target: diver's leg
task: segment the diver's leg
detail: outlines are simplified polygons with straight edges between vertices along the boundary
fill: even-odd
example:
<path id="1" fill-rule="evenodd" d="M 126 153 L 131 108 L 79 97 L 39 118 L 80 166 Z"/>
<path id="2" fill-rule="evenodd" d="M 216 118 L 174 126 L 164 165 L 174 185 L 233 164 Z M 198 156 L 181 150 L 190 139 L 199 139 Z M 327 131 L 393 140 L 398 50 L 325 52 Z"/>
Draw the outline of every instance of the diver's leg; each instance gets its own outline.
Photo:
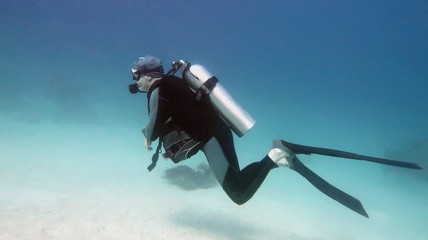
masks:
<path id="1" fill-rule="evenodd" d="M 233 138 L 232 134 L 229 129 L 221 129 L 216 135 L 207 142 L 203 148 L 203 151 L 206 156 L 211 169 L 214 175 L 221 185 L 224 190 L 233 201 L 238 204 L 242 204 L 248 201 L 256 192 L 270 171 L 277 166 L 268 156 L 264 157 L 261 161 L 255 162 L 240 170 L 238 161 L 234 147 Z"/>
<path id="2" fill-rule="evenodd" d="M 239 172 L 234 171 L 230 167 L 223 182 L 223 188 L 228 194 L 234 202 L 240 205 L 243 204 L 252 198 L 252 197 L 257 191 L 267 176 L 271 169 L 278 167 L 267 155 L 261 161 L 252 163 L 247 166 Z M 233 195 L 233 198 L 230 196 Z"/>

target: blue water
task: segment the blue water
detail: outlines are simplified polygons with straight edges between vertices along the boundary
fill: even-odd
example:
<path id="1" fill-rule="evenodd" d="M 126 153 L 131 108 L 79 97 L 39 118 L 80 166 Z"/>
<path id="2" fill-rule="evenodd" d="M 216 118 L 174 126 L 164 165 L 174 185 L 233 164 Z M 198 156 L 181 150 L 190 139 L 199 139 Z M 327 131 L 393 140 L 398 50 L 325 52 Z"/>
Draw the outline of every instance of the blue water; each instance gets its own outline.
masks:
<path id="1" fill-rule="evenodd" d="M 235 206 L 219 188 L 185 192 L 162 179 L 163 170 L 175 166 L 163 160 L 150 175 L 146 170 L 151 154 L 144 149 L 140 130 L 147 120 L 146 95 L 129 95 L 128 84 L 132 83 L 130 69 L 138 57 L 151 54 L 162 59 L 167 69 L 171 61 L 183 59 L 202 64 L 218 77 L 225 88 L 258 122 L 244 138 L 235 138 L 237 152 L 242 166 L 261 159 L 270 148 L 272 139 L 281 138 L 297 143 L 334 148 L 370 155 L 412 161 L 428 168 L 428 3 L 424 1 L 190 1 L 52 1 L 16 1 L 4 0 L 0 10 L 0 239 L 320 239 L 428 239 L 428 211 L 425 204 L 428 200 L 428 174 L 424 171 L 413 171 L 319 156 L 302 156 L 304 163 L 336 186 L 361 199 L 371 218 L 363 218 L 323 195 L 298 175 L 288 169 L 278 169 L 272 172 L 253 199 L 244 206 Z M 201 154 L 184 163 L 193 166 L 205 161 Z"/>

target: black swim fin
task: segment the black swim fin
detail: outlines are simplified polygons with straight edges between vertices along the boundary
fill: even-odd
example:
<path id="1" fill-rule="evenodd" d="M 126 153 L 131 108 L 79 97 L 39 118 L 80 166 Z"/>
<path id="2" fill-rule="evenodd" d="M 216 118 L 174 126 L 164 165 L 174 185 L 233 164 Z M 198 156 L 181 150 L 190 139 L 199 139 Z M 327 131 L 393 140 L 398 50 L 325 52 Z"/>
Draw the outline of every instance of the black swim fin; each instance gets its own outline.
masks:
<path id="1" fill-rule="evenodd" d="M 365 217 L 369 217 L 363 206 L 361 202 L 357 199 L 337 188 L 333 186 L 308 168 L 295 156 L 293 157 L 291 169 L 295 171 L 301 175 L 305 178 L 314 186 L 319 190 L 331 198 L 342 204 L 352 210 L 360 214 Z"/>
<path id="2" fill-rule="evenodd" d="M 424 169 L 417 164 L 410 162 L 406 162 L 386 159 L 373 157 L 342 151 L 331 149 L 301 145 L 296 144 L 288 142 L 281 140 L 282 144 L 288 148 L 296 154 L 308 154 L 306 155 L 315 154 L 324 155 L 328 156 L 344 158 L 368 161 L 388 165 L 399 167 L 414 169 Z"/>

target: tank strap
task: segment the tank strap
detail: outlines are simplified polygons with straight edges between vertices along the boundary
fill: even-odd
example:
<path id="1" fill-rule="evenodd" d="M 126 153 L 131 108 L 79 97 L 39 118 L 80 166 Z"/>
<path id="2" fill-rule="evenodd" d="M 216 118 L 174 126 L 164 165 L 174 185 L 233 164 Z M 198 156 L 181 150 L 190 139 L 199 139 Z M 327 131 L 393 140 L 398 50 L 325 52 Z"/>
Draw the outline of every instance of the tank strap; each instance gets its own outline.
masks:
<path id="1" fill-rule="evenodd" d="M 216 76 L 212 76 L 212 77 L 205 81 L 198 90 L 197 92 L 197 96 L 196 97 L 197 101 L 201 101 L 204 96 L 208 95 L 209 92 L 213 90 L 216 85 L 219 81 Z"/>

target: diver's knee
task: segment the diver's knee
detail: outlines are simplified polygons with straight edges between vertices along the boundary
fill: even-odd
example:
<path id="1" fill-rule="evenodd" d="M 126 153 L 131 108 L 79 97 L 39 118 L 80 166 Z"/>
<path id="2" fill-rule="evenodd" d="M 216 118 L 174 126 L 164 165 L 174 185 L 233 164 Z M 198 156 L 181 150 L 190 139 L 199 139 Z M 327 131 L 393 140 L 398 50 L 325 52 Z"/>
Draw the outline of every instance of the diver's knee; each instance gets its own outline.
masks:
<path id="1" fill-rule="evenodd" d="M 230 197 L 233 202 L 238 205 L 242 205 L 246 203 L 248 200 L 249 199 L 246 199 L 238 197 Z"/>
<path id="2" fill-rule="evenodd" d="M 242 205 L 246 203 L 249 199 L 249 198 L 242 194 L 240 194 L 236 192 L 232 191 L 228 188 L 225 186 L 223 186 L 223 188 L 226 193 L 233 202 L 238 205 Z"/>

